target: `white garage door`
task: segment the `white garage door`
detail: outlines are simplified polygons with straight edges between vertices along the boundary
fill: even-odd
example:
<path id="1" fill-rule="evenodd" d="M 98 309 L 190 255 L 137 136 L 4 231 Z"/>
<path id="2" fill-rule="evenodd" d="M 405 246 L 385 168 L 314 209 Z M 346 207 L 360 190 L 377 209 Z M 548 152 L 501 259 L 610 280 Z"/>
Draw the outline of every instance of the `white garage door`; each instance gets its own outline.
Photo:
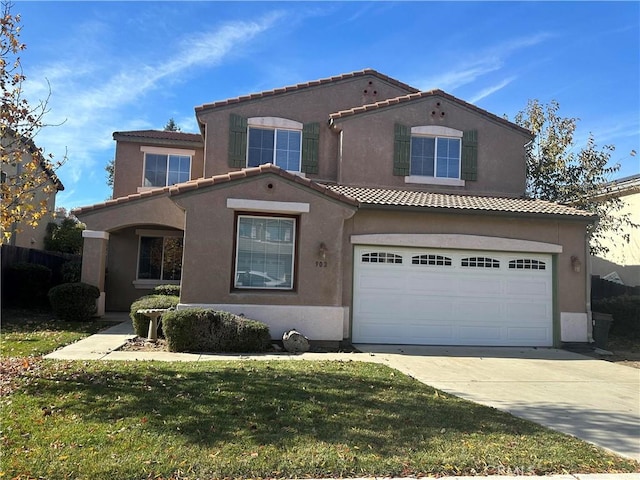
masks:
<path id="1" fill-rule="evenodd" d="M 552 264 L 550 255 L 518 253 L 356 246 L 354 253 L 354 296 L 352 342 L 359 343 L 440 345 L 531 346 L 551 346 L 553 342 L 552 321 Z"/>

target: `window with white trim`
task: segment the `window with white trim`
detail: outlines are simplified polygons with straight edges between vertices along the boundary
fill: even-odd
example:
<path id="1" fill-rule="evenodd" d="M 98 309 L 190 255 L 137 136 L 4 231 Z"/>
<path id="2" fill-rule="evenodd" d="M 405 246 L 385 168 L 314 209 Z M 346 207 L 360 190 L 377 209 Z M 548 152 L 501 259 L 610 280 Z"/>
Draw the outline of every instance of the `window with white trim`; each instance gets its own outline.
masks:
<path id="1" fill-rule="evenodd" d="M 170 186 L 179 183 L 189 181 L 191 177 L 191 171 L 192 157 L 194 152 L 190 150 L 175 150 L 166 148 L 142 146 L 141 149 L 144 153 L 144 165 L 142 186 L 149 188 Z"/>
<path id="2" fill-rule="evenodd" d="M 302 145 L 302 129 L 266 128 L 261 128 L 250 126 L 248 129 L 248 140 L 247 163 L 247 167 L 253 167 L 268 163 L 271 163 L 285 170 L 297 172 L 300 172 Z"/>
<path id="3" fill-rule="evenodd" d="M 411 160 L 410 175 L 420 176 L 459 179 L 460 175 L 461 149 L 461 138 L 433 136 L 412 135 L 411 140 Z"/>
<path id="4" fill-rule="evenodd" d="M 401 255 L 385 252 L 372 252 L 363 254 L 361 258 L 362 263 L 381 263 L 402 264 L 403 260 Z"/>
<path id="5" fill-rule="evenodd" d="M 237 215 L 237 230 L 235 264 L 233 284 L 236 289 L 259 289 L 292 290 L 294 283 L 295 251 L 296 239 L 296 218 L 284 217 L 249 215 Z"/>
<path id="6" fill-rule="evenodd" d="M 153 280 L 175 282 L 181 280 L 182 255 L 183 251 L 183 238 L 181 232 L 179 235 L 167 232 L 167 234 L 141 235 L 139 239 L 139 246 L 137 276 L 137 280 Z"/>

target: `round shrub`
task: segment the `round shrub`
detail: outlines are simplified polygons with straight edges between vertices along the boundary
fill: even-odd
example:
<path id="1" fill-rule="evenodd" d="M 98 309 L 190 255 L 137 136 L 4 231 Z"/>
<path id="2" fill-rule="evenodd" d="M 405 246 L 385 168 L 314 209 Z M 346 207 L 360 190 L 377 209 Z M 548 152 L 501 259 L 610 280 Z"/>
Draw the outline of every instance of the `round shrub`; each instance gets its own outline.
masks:
<path id="1" fill-rule="evenodd" d="M 133 302 L 130 309 L 130 317 L 132 320 L 134 331 L 139 337 L 147 337 L 150 320 L 146 315 L 136 313 L 138 310 L 149 309 L 164 309 L 175 308 L 179 302 L 179 297 L 170 295 L 148 295 L 140 298 Z M 161 335 L 162 331 L 159 327 L 158 334 Z"/>
<path id="2" fill-rule="evenodd" d="M 7 297 L 8 303 L 21 307 L 29 307 L 46 305 L 47 296 L 51 283 L 52 273 L 51 269 L 43 265 L 27 263 L 17 263 L 9 267 L 7 281 Z"/>
<path id="3" fill-rule="evenodd" d="M 267 351 L 271 345 L 271 337 L 268 326 L 264 323 L 244 318 L 227 312 L 196 308 L 167 312 L 163 317 L 164 332 L 169 350 L 176 352 L 232 352 L 243 353 Z"/>
<path id="4" fill-rule="evenodd" d="M 153 294 L 159 295 L 180 296 L 180 285 L 166 284 L 168 285 L 159 285 L 153 288 Z"/>
<path id="5" fill-rule="evenodd" d="M 99 289 L 95 286 L 79 282 L 62 284 L 52 288 L 48 294 L 49 299 L 53 312 L 57 319 L 68 321 L 89 321 L 96 312 L 96 300 L 100 295 Z"/>

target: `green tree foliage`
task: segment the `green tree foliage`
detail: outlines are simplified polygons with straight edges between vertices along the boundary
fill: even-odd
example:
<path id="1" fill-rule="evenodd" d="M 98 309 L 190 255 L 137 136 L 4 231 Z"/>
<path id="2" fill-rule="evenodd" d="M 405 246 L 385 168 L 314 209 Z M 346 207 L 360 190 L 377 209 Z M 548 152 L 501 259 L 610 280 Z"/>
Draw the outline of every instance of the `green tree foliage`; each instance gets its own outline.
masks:
<path id="1" fill-rule="evenodd" d="M 518 113 L 515 118 L 515 123 L 530 130 L 536 137 L 527 147 L 527 193 L 531 197 L 569 205 L 596 214 L 600 220 L 589 228 L 591 254 L 607 254 L 608 249 L 601 240 L 610 235 L 617 235 L 623 240 L 629 243 L 630 238 L 629 229 L 639 227 L 631 222 L 630 215 L 620 212 L 624 206 L 623 200 L 612 194 L 614 187 L 611 183 L 611 178 L 620 168 L 619 164 L 610 165 L 611 154 L 616 148 L 610 144 L 599 148 L 592 134 L 588 138 L 585 145 L 579 148 L 575 143 L 574 136 L 578 119 L 559 116 L 559 103 L 555 100 L 544 106 L 537 100 L 530 100 L 525 110 Z"/>
<path id="2" fill-rule="evenodd" d="M 175 120 L 172 118 L 170 118 L 164 128 L 164 131 L 178 132 L 182 131 L 180 126 L 176 124 Z"/>
<path id="3" fill-rule="evenodd" d="M 82 254 L 83 242 L 82 232 L 86 226 L 73 217 L 67 217 L 59 224 L 52 222 L 47 225 L 47 232 L 44 241 L 45 250 L 65 253 L 78 254 Z"/>

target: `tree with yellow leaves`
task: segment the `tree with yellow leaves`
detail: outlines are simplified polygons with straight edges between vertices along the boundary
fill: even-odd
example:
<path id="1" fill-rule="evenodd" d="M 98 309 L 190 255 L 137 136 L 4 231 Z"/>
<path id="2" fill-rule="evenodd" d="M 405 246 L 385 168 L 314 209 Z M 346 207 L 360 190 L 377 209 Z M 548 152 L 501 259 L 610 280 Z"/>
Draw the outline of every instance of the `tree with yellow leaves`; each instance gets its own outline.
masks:
<path id="1" fill-rule="evenodd" d="M 0 126 L 1 192 L 1 225 L 2 243 L 8 242 L 15 232 L 26 226 L 36 227 L 48 214 L 52 213 L 49 198 L 55 191 L 63 188 L 54 171 L 63 163 L 53 161 L 52 155 L 45 155 L 42 149 L 35 145 L 33 138 L 45 125 L 43 119 L 47 111 L 48 98 L 32 106 L 23 96 L 22 84 L 26 80 L 22 70 L 20 54 L 27 47 L 19 41 L 21 16 L 11 14 L 11 2 L 3 2 L 0 23 L 0 91 L 2 96 Z"/>

